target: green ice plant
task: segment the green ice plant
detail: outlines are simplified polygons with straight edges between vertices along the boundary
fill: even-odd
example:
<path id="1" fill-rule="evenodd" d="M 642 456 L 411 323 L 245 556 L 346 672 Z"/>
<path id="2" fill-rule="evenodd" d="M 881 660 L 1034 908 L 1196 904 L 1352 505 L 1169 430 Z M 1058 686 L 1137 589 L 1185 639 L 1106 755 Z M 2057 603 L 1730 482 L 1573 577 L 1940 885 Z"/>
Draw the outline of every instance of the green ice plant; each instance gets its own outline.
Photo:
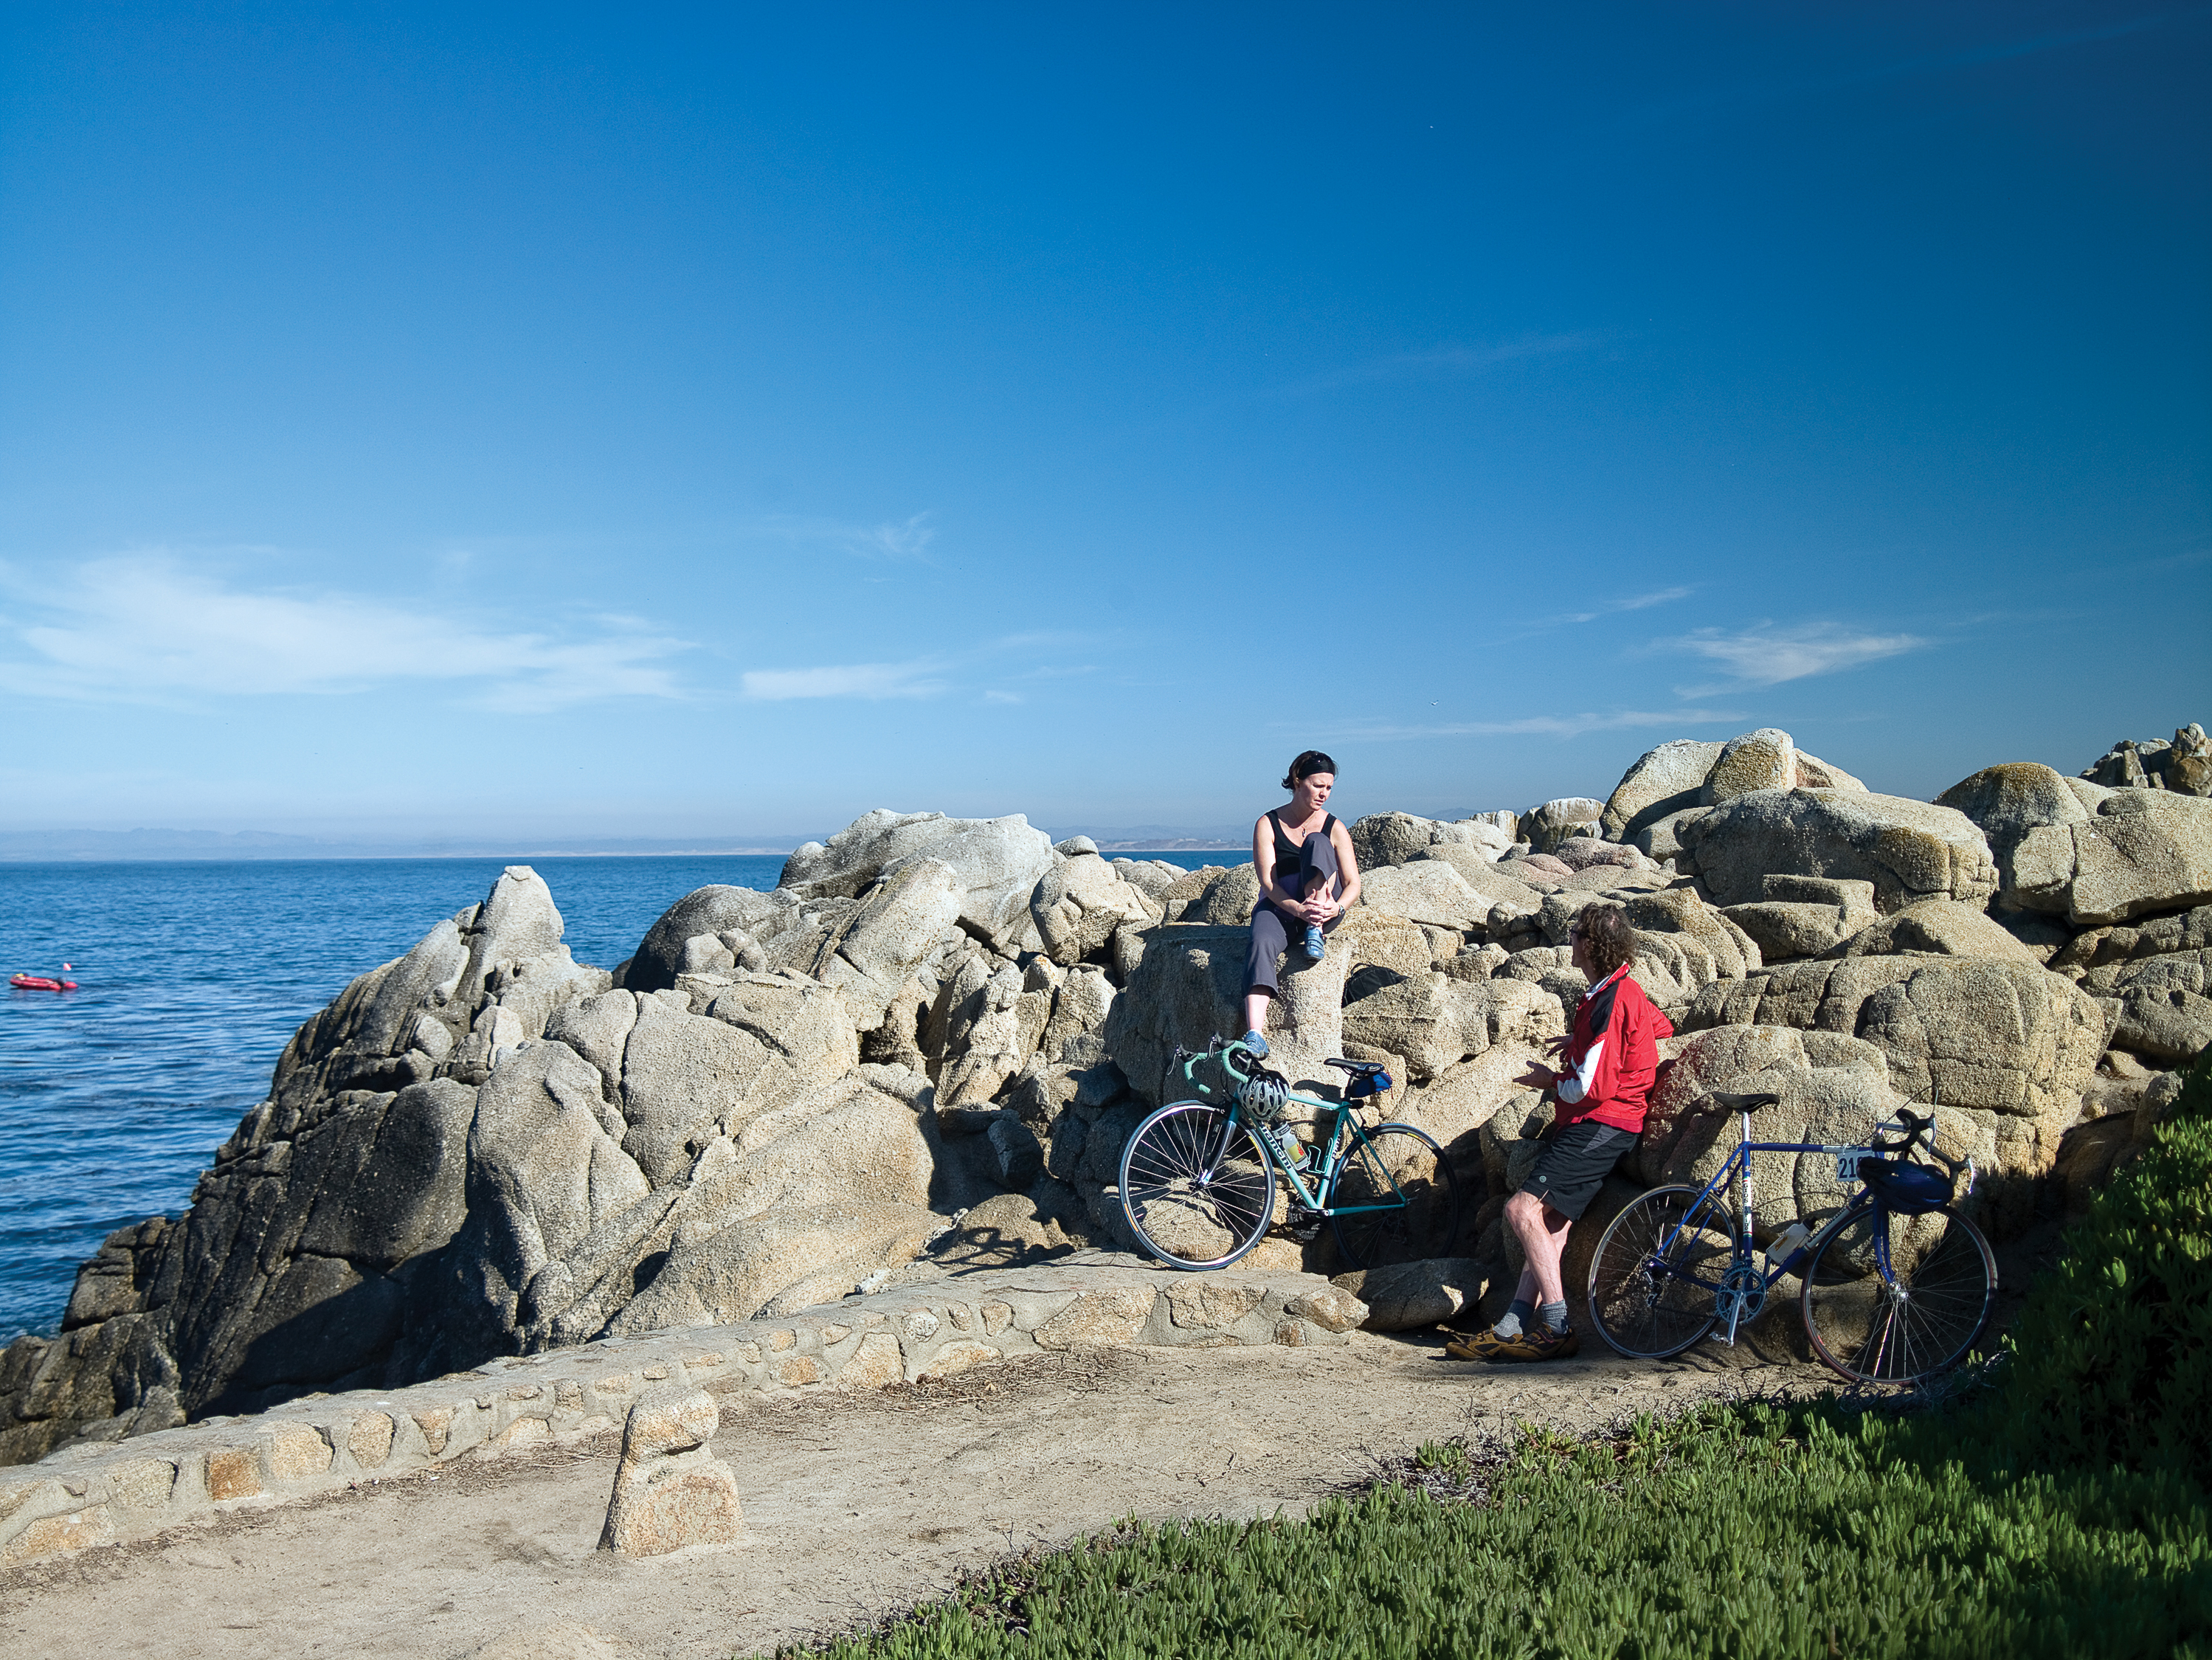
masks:
<path id="1" fill-rule="evenodd" d="M 2119 1171 L 2069 1235 L 2059 1264 L 2039 1282 L 2014 1332 L 2002 1408 L 2014 1450 L 2026 1461 L 2069 1468 L 2172 1468 L 2212 1491 L 2212 1050 L 2192 1067 L 2181 1093 L 2142 1156 Z"/>

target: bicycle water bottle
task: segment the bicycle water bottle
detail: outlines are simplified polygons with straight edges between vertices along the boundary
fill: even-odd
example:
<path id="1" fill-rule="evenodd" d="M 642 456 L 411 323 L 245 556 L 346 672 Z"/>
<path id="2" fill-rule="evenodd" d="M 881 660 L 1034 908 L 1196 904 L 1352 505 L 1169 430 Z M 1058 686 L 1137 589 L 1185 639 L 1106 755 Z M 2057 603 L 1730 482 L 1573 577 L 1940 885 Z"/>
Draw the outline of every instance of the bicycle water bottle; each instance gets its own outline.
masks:
<path id="1" fill-rule="evenodd" d="M 1782 1272 L 1796 1272 L 1801 1268 L 1804 1245 L 1812 1231 L 1804 1222 L 1799 1221 L 1793 1224 L 1772 1241 L 1766 1252 L 1770 1270 L 1778 1267 Z"/>
<path id="2" fill-rule="evenodd" d="M 1305 1151 L 1291 1127 L 1286 1122 L 1273 1127 L 1269 1132 L 1280 1152 L 1287 1168 L 1296 1170 L 1299 1167 Z"/>

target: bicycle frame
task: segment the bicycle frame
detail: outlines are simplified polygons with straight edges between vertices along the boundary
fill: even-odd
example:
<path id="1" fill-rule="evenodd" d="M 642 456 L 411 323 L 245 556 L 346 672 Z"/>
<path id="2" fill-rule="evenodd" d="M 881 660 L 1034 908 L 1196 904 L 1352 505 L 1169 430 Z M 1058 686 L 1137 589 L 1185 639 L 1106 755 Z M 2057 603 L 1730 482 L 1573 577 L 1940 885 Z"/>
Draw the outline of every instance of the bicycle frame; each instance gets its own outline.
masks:
<path id="1" fill-rule="evenodd" d="M 1372 1146 L 1350 1103 L 1323 1101 L 1292 1092 L 1288 1102 L 1330 1116 L 1327 1132 L 1316 1143 L 1317 1152 L 1310 1171 L 1316 1179 L 1310 1188 L 1285 1160 L 1266 1125 L 1255 1125 L 1253 1136 L 1269 1164 L 1286 1179 L 1296 1203 L 1322 1219 L 1404 1208 L 1409 1203 L 1393 1175 L 1379 1158 L 1373 1163 L 1392 1193 L 1396 1203 L 1336 1207 L 1328 1203 L 1337 1178 L 1357 1150 Z M 1188 1056 L 1182 1069 L 1187 1084 L 1202 1097 L 1213 1097 L 1215 1091 L 1195 1078 L 1193 1069 L 1200 1060 L 1213 1059 L 1240 1085 L 1246 1079 L 1231 1061 L 1231 1055 L 1245 1049 L 1241 1043 Z M 1221 1146 L 1227 1146 L 1231 1131 L 1243 1121 L 1243 1104 L 1236 1091 L 1231 1091 Z M 1205 1176 L 1209 1179 L 1213 1172 L 1210 1164 Z"/>
<path id="2" fill-rule="evenodd" d="M 1737 1213 L 1730 1230 L 1733 1243 L 1729 1266 L 1718 1280 L 1709 1281 L 1666 1260 L 1682 1231 L 1679 1224 L 1661 1238 L 1650 1266 L 1665 1274 L 1714 1292 L 1717 1305 L 1728 1309 L 1727 1341 L 1732 1347 L 1747 1298 L 1730 1290 L 1726 1282 L 1747 1268 L 1756 1280 L 1760 1302 L 1778 1280 L 1809 1259 L 1830 1237 L 1867 1211 L 1881 1207 L 1872 1191 L 1863 1189 L 1820 1228 L 1799 1243 L 1784 1260 L 1761 1270 L 1754 1259 L 1755 1195 L 1748 1157 L 1754 1152 L 1826 1153 L 1836 1158 L 1838 1180 L 1855 1179 L 1860 1159 L 1881 1158 L 1880 1152 L 1866 1146 L 1802 1143 L 1755 1142 L 1750 1140 L 1749 1112 L 1741 1113 L 1739 1144 L 1686 1209 L 1685 1219 L 1697 1215 L 1733 1177 L 1740 1179 Z M 1875 1263 L 1886 1286 L 1894 1288 L 1896 1283 L 1888 1249 L 1888 1229 L 1877 1229 L 1874 1243 Z"/>

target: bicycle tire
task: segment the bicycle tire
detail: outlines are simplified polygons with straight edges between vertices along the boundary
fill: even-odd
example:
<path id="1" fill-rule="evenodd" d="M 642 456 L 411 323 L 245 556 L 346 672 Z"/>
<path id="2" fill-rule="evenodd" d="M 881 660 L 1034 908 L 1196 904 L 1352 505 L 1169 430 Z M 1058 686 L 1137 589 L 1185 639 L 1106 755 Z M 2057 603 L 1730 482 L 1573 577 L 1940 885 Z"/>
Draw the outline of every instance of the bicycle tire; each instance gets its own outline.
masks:
<path id="1" fill-rule="evenodd" d="M 1232 1122 L 1225 1109 L 1194 1100 L 1164 1105 L 1139 1124 L 1125 1146 L 1118 1169 L 1122 1211 L 1137 1241 L 1154 1257 L 1180 1269 L 1200 1270 L 1225 1267 L 1254 1248 L 1273 1221 L 1276 1173 L 1250 1130 L 1241 1120 Z"/>
<path id="2" fill-rule="evenodd" d="M 1988 1323 L 1998 1281 L 1993 1254 L 1977 1226 L 1950 1208 L 1911 1216 L 1875 1205 L 1866 1207 L 1826 1238 L 1805 1269 L 1800 1296 L 1801 1315 L 1814 1350 L 1823 1363 L 1853 1383 L 1911 1384 L 1939 1374 L 1964 1359 Z M 1877 1230 L 1887 1230 L 1892 1272 L 1885 1277 L 1875 1264 Z"/>
<path id="3" fill-rule="evenodd" d="M 1719 1199 L 1685 1184 L 1650 1189 L 1616 1215 L 1601 1237 L 1589 1271 L 1589 1298 L 1592 1320 L 1606 1342 L 1619 1353 L 1636 1359 L 1662 1359 L 1680 1353 L 1705 1335 L 1718 1321 L 1717 1287 L 1694 1277 L 1710 1270 L 1715 1279 L 1736 1256 L 1736 1236 Z"/>
<path id="4" fill-rule="evenodd" d="M 1387 1123 L 1348 1140 L 1327 1195 L 1320 1195 L 1340 1251 L 1352 1268 L 1364 1269 L 1453 1256 L 1458 1245 L 1461 1210 L 1456 1178 L 1435 1139 L 1411 1125 Z M 1340 1206 L 1389 1207 L 1345 1214 L 1334 1213 Z"/>

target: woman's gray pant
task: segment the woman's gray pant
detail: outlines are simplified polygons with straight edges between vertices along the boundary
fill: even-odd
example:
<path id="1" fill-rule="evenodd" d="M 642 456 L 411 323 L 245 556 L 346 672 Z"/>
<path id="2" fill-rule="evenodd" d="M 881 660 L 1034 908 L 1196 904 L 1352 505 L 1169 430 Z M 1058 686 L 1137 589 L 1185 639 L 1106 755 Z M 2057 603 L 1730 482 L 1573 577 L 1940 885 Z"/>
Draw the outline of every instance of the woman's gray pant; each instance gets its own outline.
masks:
<path id="1" fill-rule="evenodd" d="M 1302 939 L 1307 923 L 1278 907 L 1271 899 L 1262 898 L 1255 907 L 1251 921 L 1251 939 L 1246 980 L 1248 994 L 1263 991 L 1272 997 L 1278 994 L 1278 961 L 1293 939 Z M 1300 898 L 1321 892 L 1326 884 L 1340 876 L 1340 864 L 1331 837 L 1317 830 L 1304 838 L 1295 879 L 1288 881 L 1279 860 L 1277 879 Z M 1333 931 L 1341 919 L 1341 913 L 1323 925 L 1324 934 Z"/>

